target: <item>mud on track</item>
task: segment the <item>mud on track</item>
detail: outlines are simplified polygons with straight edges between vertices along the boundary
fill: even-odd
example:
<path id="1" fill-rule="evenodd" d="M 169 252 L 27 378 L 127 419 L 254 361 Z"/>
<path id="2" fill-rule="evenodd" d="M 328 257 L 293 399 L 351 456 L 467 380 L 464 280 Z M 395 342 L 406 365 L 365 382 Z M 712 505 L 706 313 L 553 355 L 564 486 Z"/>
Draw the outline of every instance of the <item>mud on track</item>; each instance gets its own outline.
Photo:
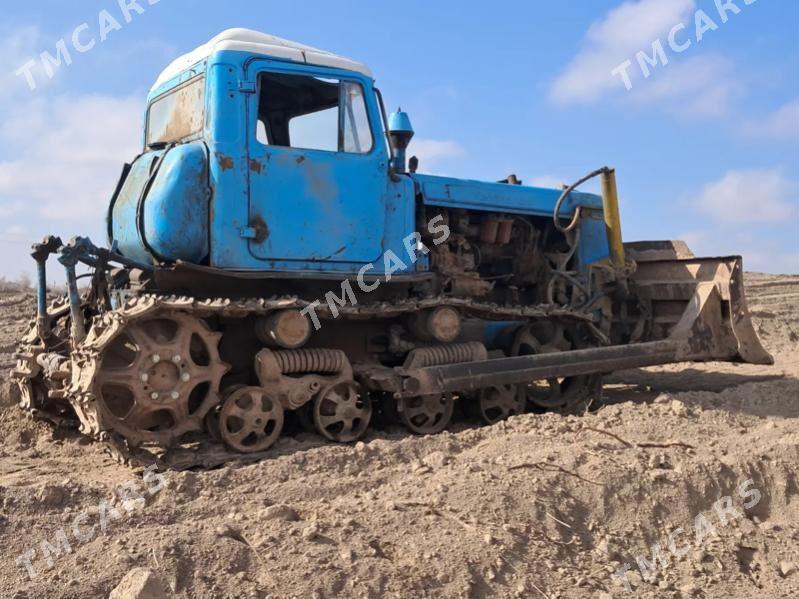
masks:
<path id="1" fill-rule="evenodd" d="M 176 597 L 758 597 L 762 599 L 799 596 L 799 481 L 799 277 L 748 276 L 747 288 L 758 331 L 778 361 L 774 367 L 719 364 L 662 367 L 616 374 L 607 385 L 607 406 L 583 418 L 528 414 L 490 428 L 455 427 L 451 432 L 428 438 L 412 438 L 398 430 L 373 433 L 355 447 L 330 446 L 309 433 L 281 439 L 270 461 L 203 472 L 168 473 L 164 490 L 146 498 L 146 506 L 128 512 L 120 501 L 111 505 L 115 486 L 135 476 L 83 439 L 19 417 L 6 379 L 0 390 L 0 545 L 0 597 L 104 597 L 136 566 L 154 570 Z M 0 295 L 0 366 L 8 371 L 14 342 L 34 310 L 31 296 Z M 651 546 L 659 541 L 668 555 L 668 536 L 679 528 L 678 549 L 686 554 L 661 565 L 650 583 L 637 574 L 636 556 L 652 557 Z M 41 542 L 56 543 L 56 532 L 63 528 L 72 549 L 49 566 L 42 557 Z M 729 495 L 730 508 L 745 514 L 722 525 L 713 504 Z M 35 548 L 33 581 L 14 559 Z M 626 562 L 632 565 L 630 594 L 613 573 Z M 694 547 L 699 515 L 714 528 Z M 100 505 L 116 507 L 121 518 L 108 518 L 100 531 Z M 76 517 L 86 511 L 83 543 L 71 531 Z M 762 494 L 756 505 L 744 510 L 753 488 Z"/>

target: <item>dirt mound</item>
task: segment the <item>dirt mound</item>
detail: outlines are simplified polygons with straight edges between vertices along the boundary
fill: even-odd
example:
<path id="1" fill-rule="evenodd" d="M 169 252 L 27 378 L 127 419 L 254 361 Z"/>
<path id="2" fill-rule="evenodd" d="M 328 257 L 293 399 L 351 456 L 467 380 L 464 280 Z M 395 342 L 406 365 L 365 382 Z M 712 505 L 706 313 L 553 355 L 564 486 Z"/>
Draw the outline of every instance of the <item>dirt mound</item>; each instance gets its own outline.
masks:
<path id="1" fill-rule="evenodd" d="M 751 597 L 799 597 L 798 499 L 799 415 L 795 333 L 799 333 L 799 278 L 753 275 L 749 281 L 750 302 L 764 342 L 778 359 L 775 368 L 712 364 L 639 370 L 614 376 L 608 389 L 608 405 L 588 416 L 525 415 L 486 429 L 465 427 L 430 438 L 413 438 L 394 430 L 374 434 L 354 447 L 325 445 L 313 434 L 281 439 L 273 459 L 249 466 L 231 466 L 208 472 L 134 473 L 111 463 L 97 448 L 76 437 L 54 438 L 49 429 L 19 422 L 16 411 L 0 411 L 2 433 L 31 434 L 26 446 L 6 436 L 0 448 L 0 538 L 8 558 L 0 564 L 0 595 L 66 597 L 105 596 L 135 567 L 151 570 L 179 597 Z M 34 579 L 14 560 L 27 554 Z"/>
<path id="2" fill-rule="evenodd" d="M 786 359 L 789 364 L 797 365 L 796 349 L 799 344 L 799 312 L 796 307 L 799 303 L 799 278 L 795 277 L 760 275 L 751 275 L 747 280 L 747 289 L 751 296 L 750 309 L 758 324 L 758 331 L 765 339 L 771 350 Z"/>

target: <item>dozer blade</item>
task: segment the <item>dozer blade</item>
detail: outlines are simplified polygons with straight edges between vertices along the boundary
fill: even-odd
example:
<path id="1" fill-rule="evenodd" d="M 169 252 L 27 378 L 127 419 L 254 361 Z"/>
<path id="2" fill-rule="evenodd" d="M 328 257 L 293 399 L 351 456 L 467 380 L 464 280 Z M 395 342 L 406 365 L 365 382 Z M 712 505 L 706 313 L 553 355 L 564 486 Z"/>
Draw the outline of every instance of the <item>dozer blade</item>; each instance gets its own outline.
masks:
<path id="1" fill-rule="evenodd" d="M 733 361 L 770 365 L 774 363 L 773 357 L 764 349 L 754 329 L 745 296 L 742 258 L 738 256 L 718 258 L 697 258 L 682 241 L 657 241 L 625 244 L 626 255 L 637 263 L 637 269 L 632 278 L 634 285 L 634 295 L 651 301 L 653 326 L 647 341 L 671 340 L 677 343 L 679 361 Z"/>

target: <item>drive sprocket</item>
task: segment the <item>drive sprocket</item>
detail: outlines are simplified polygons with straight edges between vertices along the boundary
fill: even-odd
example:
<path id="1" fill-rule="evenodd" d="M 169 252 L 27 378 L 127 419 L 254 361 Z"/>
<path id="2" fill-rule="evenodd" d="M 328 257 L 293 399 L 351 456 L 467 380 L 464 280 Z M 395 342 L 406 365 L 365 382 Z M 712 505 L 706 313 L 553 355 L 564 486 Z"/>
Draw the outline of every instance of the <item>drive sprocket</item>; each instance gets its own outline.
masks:
<path id="1" fill-rule="evenodd" d="M 221 380 L 228 367 L 220 359 L 218 346 L 221 335 L 212 331 L 203 320 L 183 313 L 170 311 L 128 321 L 100 350 L 98 358 L 87 366 L 93 369 L 91 386 L 103 428 L 119 434 L 133 447 L 147 442 L 168 446 L 187 433 L 202 430 L 205 416 L 220 402 L 219 391 Z"/>

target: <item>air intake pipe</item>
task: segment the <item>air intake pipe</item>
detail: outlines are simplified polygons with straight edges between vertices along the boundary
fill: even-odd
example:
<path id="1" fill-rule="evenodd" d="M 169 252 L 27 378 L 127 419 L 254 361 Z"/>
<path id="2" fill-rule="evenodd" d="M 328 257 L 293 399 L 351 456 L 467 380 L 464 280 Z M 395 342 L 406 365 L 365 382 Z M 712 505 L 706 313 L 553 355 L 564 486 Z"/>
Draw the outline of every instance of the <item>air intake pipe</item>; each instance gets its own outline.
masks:
<path id="1" fill-rule="evenodd" d="M 607 168 L 602 171 L 601 182 L 604 217 L 608 242 L 612 264 L 617 268 L 624 268 L 626 260 L 621 228 L 621 223 L 615 169 Z"/>
<path id="2" fill-rule="evenodd" d="M 399 109 L 390 115 L 388 120 L 389 136 L 394 155 L 392 166 L 392 170 L 396 173 L 403 173 L 407 172 L 406 151 L 415 133 L 408 114 Z"/>

